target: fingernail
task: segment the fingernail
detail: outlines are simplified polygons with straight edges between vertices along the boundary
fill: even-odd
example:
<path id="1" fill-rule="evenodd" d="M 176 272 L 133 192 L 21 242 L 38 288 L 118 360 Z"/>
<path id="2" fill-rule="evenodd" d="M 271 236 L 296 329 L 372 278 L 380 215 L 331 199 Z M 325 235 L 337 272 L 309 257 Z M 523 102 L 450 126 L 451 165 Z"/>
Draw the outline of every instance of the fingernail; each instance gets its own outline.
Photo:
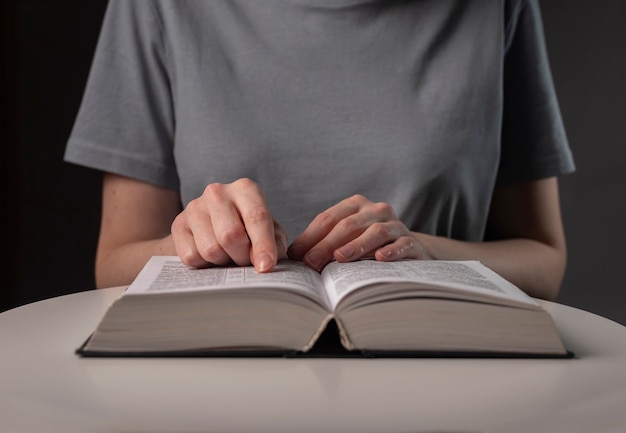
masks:
<path id="1" fill-rule="evenodd" d="M 341 248 L 336 251 L 345 259 L 349 259 L 353 256 L 355 252 L 354 248 L 350 246 L 345 246 Z"/>
<path id="2" fill-rule="evenodd" d="M 321 268 L 324 258 L 321 252 L 317 250 L 315 250 L 310 252 L 305 256 L 305 260 L 309 265 L 311 267 L 318 270 Z"/>
<path id="3" fill-rule="evenodd" d="M 392 256 L 393 252 L 390 250 L 379 250 L 379 253 L 386 259 L 390 259 Z"/>
<path id="4" fill-rule="evenodd" d="M 273 262 L 271 258 L 268 254 L 262 254 L 259 259 L 257 263 L 257 270 L 260 272 L 268 272 L 271 268 L 273 264 Z"/>

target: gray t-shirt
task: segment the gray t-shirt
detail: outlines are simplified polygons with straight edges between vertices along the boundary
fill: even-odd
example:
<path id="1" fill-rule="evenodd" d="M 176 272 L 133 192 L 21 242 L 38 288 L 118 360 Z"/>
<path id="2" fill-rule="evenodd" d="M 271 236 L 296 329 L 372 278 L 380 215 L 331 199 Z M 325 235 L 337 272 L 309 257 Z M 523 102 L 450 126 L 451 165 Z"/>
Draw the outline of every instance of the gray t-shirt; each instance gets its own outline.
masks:
<path id="1" fill-rule="evenodd" d="M 472 241 L 482 240 L 494 185 L 561 175 L 574 169 L 555 96 L 545 50 L 539 8 L 536 1 L 468 0 L 391 1 L 387 0 L 214 0 L 210 1 L 112 0 L 109 4 L 84 98 L 64 156 L 67 161 L 127 176 L 180 191 L 183 205 L 202 194 L 206 184 L 248 177 L 261 184 L 274 216 L 286 228 L 290 241 L 320 212 L 355 193 L 390 204 L 410 229 Z"/>

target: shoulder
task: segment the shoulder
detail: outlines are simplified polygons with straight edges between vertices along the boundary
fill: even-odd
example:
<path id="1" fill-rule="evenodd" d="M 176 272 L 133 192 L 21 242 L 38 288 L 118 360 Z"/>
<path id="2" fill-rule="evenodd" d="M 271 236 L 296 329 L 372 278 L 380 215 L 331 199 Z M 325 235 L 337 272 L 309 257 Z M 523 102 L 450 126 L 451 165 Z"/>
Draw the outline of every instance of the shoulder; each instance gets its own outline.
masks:
<path id="1" fill-rule="evenodd" d="M 110 0 L 107 6 L 100 37 L 105 45 L 112 44 L 130 39 L 144 38 L 147 31 L 152 28 L 158 28 L 158 24 L 160 20 L 157 6 L 155 1 L 149 0 L 138 0 L 134 1 L 122 0 Z"/>

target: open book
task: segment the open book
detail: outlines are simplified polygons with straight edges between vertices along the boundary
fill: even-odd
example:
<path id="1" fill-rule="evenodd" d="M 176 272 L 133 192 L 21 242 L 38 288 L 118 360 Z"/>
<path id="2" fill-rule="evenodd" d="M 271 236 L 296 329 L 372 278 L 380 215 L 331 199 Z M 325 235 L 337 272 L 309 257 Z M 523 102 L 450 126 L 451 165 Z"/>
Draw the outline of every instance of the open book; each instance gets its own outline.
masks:
<path id="1" fill-rule="evenodd" d="M 496 356 L 568 356 L 551 317 L 534 299 L 477 261 L 428 261 L 410 260 L 390 263 L 366 260 L 349 263 L 330 262 L 320 274 L 296 261 L 280 261 L 274 273 L 260 274 L 251 267 L 224 267 L 197 269 L 186 266 L 176 256 L 156 256 L 151 259 L 121 297 L 112 304 L 93 333 L 78 351 L 82 356 L 215 355 L 234 355 L 283 353 L 302 354 L 311 350 L 325 330 L 332 328 L 346 353 L 400 356 L 426 354 Z"/>

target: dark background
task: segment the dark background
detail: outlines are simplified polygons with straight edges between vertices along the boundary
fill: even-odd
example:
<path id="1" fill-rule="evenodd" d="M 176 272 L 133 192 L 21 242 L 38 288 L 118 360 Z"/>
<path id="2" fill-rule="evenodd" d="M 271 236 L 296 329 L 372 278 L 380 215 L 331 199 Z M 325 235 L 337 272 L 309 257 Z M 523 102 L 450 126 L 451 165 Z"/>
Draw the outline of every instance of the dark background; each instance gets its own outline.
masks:
<path id="1" fill-rule="evenodd" d="M 101 177 L 99 173 L 62 162 L 62 156 L 82 95 L 107 0 L 79 0 L 55 2 L 47 0 L 5 0 L 1 7 L 1 103 L 2 183 L 2 246 L 7 259 L 2 260 L 2 285 L 0 291 L 0 311 L 54 296 L 90 289 L 93 285 L 93 264 L 99 222 Z M 541 0 L 546 36 L 553 74 L 568 134 L 577 164 L 577 173 L 562 178 L 562 205 L 569 246 L 569 264 L 559 302 L 588 310 L 626 324 L 626 172 L 623 167 L 626 160 L 626 4 L 623 0 L 601 0 L 591 3 L 587 0 Z"/>

